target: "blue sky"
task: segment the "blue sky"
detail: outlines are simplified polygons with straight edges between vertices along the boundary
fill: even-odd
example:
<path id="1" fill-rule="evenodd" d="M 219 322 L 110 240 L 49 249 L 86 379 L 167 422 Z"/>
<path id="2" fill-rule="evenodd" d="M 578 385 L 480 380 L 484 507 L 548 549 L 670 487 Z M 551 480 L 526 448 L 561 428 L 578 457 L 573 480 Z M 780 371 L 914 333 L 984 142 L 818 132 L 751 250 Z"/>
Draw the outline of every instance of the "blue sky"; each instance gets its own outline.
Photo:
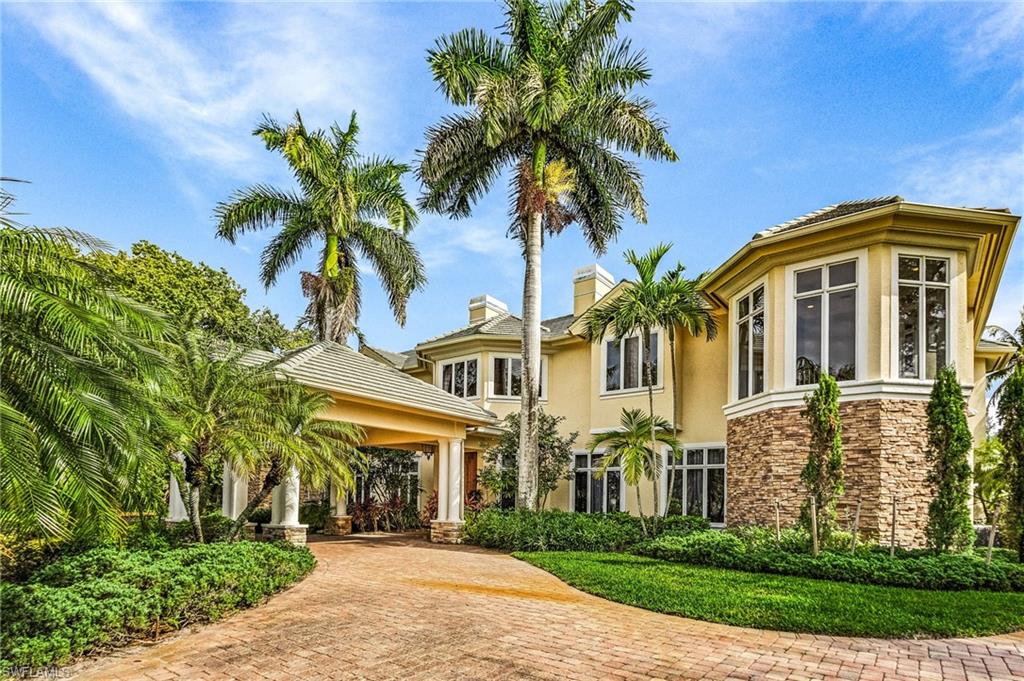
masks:
<path id="1" fill-rule="evenodd" d="M 17 188 L 20 208 L 34 224 L 74 226 L 124 248 L 141 238 L 226 270 L 247 288 L 250 306 L 268 305 L 290 325 L 304 308 L 297 273 L 314 266 L 313 252 L 272 290 L 264 291 L 257 278 L 258 256 L 270 233 L 246 236 L 235 247 L 214 238 L 212 208 L 235 189 L 256 182 L 291 184 L 285 166 L 249 133 L 264 111 L 283 119 L 299 108 L 308 123 L 323 126 L 359 111 L 363 150 L 413 162 L 425 128 L 449 110 L 430 78 L 424 53 L 438 35 L 471 26 L 490 29 L 501 24 L 500 7 L 494 3 L 192 3 L 170 4 L 5 3 L 2 8 L 2 174 L 32 181 Z M 643 163 L 650 218 L 647 226 L 627 222 L 617 243 L 598 261 L 574 231 L 549 241 L 545 250 L 544 313 L 551 317 L 570 311 L 572 269 L 596 261 L 617 276 L 627 275 L 620 253 L 666 240 L 675 244 L 672 254 L 694 272 L 714 267 L 743 245 L 755 231 L 836 201 L 897 193 L 911 200 L 957 205 L 1008 206 L 1020 215 L 1024 204 L 1024 4 L 784 4 L 640 3 L 624 33 L 647 52 L 654 77 L 643 93 L 657 102 L 681 161 L 673 164 Z M 465 323 L 468 298 L 486 292 L 519 309 L 522 267 L 518 248 L 506 238 L 506 189 L 502 182 L 464 221 L 424 215 L 413 236 L 428 266 L 429 287 L 412 298 L 407 327 L 396 326 L 371 272 L 365 272 L 362 328 L 373 343 L 396 350 Z M 1024 237 L 1018 237 L 991 321 L 1011 325 L 1024 298 Z M 410 176 L 406 188 L 415 197 L 420 189 Z"/>

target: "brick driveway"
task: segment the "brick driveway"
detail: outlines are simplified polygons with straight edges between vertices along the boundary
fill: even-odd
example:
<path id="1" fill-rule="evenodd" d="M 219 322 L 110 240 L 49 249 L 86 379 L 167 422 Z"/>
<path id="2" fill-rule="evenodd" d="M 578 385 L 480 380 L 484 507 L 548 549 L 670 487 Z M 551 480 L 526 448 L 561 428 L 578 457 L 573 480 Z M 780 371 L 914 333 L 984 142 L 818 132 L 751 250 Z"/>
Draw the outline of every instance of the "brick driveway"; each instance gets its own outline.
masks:
<path id="1" fill-rule="evenodd" d="M 829 678 L 906 679 L 1024 678 L 1024 633 L 983 639 L 936 641 L 890 641 L 776 633 L 706 623 L 634 609 L 580 593 L 540 570 L 505 555 L 462 547 L 437 547 L 417 538 L 391 536 L 312 542 L 320 566 L 304 582 L 261 607 L 149 646 L 133 648 L 73 669 L 80 679 L 292 679 L 596 679 L 684 678 L 793 679 Z"/>

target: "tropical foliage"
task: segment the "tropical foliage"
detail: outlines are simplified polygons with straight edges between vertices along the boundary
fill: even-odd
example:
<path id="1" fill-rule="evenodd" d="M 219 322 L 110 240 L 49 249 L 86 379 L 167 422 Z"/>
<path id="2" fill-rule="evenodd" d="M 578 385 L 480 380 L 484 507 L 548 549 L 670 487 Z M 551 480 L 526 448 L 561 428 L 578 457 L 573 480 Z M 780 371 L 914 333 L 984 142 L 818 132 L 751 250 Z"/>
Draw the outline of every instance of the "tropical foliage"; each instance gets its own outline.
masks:
<path id="1" fill-rule="evenodd" d="M 480 475 L 481 484 L 494 496 L 495 502 L 501 509 L 515 506 L 519 476 L 518 472 L 519 428 L 520 413 L 511 413 L 505 418 L 497 444 L 485 454 L 485 466 Z M 555 490 L 561 482 L 569 479 L 573 455 L 573 446 L 578 436 L 577 432 L 561 436 L 559 426 L 566 418 L 550 415 L 541 410 L 539 417 L 538 506 L 544 509 L 549 494 Z"/>
<path id="2" fill-rule="evenodd" d="M 930 467 L 926 479 L 934 494 L 929 506 L 926 533 L 929 546 L 940 551 L 964 549 L 973 543 L 974 535 L 969 506 L 970 496 L 971 468 L 968 459 L 973 443 L 967 423 L 963 393 L 954 366 L 948 365 L 938 372 L 927 408 L 928 430 L 927 459 Z"/>
<path id="3" fill-rule="evenodd" d="M 426 280 L 421 260 L 408 235 L 418 219 L 406 197 L 400 179 L 410 168 L 385 157 L 361 157 L 358 151 L 358 127 L 354 111 L 346 130 L 334 123 L 328 131 L 307 129 L 297 111 L 293 122 L 286 126 L 266 117 L 253 133 L 262 139 L 268 150 L 279 152 L 287 162 L 299 187 L 296 192 L 258 184 L 241 190 L 216 208 L 217 235 L 233 243 L 244 233 L 276 227 L 281 228 L 262 252 L 261 280 L 269 289 L 286 269 L 294 265 L 308 248 L 315 246 L 320 252 L 318 272 L 302 272 L 302 289 L 309 300 L 305 321 L 313 328 L 317 339 L 345 343 L 357 322 L 360 306 L 359 257 L 365 259 L 375 270 L 397 321 L 403 325 L 406 318 L 406 303 L 411 293 L 425 285 Z"/>
<path id="4" fill-rule="evenodd" d="M 1019 559 L 1024 563 L 1024 364 L 1018 363 L 1011 374 L 1006 377 L 1002 394 L 997 411 L 1000 427 L 1000 439 L 1004 447 L 1005 474 L 1009 493 L 1010 511 L 1010 524 L 1017 546 Z"/>
<path id="5" fill-rule="evenodd" d="M 992 395 L 992 400 L 997 404 L 1002 394 L 1004 381 L 1016 371 L 1016 367 L 1024 364 L 1024 306 L 1020 312 L 1020 319 L 1016 328 L 1011 331 L 997 325 L 990 325 L 985 328 L 985 332 L 988 337 L 998 342 L 1003 343 L 1013 348 L 1013 353 L 1007 362 L 988 374 L 989 383 L 995 386 Z"/>
<path id="6" fill-rule="evenodd" d="M 801 507 L 801 523 L 822 540 L 826 540 L 835 527 L 837 501 L 844 491 L 842 432 L 838 399 L 840 393 L 836 379 L 826 372 L 821 372 L 818 386 L 813 393 L 805 397 L 806 415 L 811 436 L 807 462 L 801 472 L 800 478 L 810 497 Z M 814 521 L 817 526 L 812 528 L 810 508 L 812 501 L 814 505 Z"/>
<path id="7" fill-rule="evenodd" d="M 974 449 L 973 460 L 974 497 L 981 506 L 985 522 L 990 525 L 994 524 L 997 511 L 1003 508 L 1007 489 L 1006 470 L 1004 462 L 1005 449 L 998 437 L 989 437 Z"/>
<path id="8" fill-rule="evenodd" d="M 556 234 L 571 222 L 577 223 L 594 251 L 601 254 L 618 233 L 626 210 L 639 222 L 647 221 L 640 171 L 624 154 L 674 161 L 677 155 L 665 139 L 666 125 L 654 115 L 654 102 L 630 93 L 651 78 L 645 56 L 615 36 L 620 22 L 630 20 L 633 7 L 623 2 L 506 0 L 502 39 L 478 29 L 465 29 L 440 38 L 429 52 L 429 63 L 435 80 L 451 104 L 467 108 L 430 127 L 417 173 L 427 188 L 420 205 L 428 210 L 463 218 L 504 169 L 512 170 L 510 235 L 521 241 L 526 262 L 523 301 L 523 381 L 520 424 L 519 505 L 534 509 L 537 499 L 541 250 L 544 233 Z"/>

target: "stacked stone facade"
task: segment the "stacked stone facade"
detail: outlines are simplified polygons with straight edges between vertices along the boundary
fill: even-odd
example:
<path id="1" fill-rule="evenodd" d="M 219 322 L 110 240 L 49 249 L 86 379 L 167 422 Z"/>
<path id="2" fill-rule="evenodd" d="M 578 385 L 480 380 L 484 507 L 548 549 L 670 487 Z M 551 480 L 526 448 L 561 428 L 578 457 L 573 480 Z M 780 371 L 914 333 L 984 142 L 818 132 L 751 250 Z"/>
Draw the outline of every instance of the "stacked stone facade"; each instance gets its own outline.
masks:
<path id="1" fill-rule="evenodd" d="M 842 403 L 840 409 L 843 432 L 845 492 L 838 505 L 840 523 L 845 527 L 851 523 L 857 502 L 861 503 L 859 529 L 867 537 L 889 543 L 893 495 L 897 506 L 896 539 L 899 546 L 923 546 L 931 492 L 926 484 L 927 402 L 912 400 L 861 400 Z M 803 407 L 781 407 L 729 419 L 727 435 L 728 452 L 727 471 L 728 497 L 726 521 L 730 525 L 749 524 L 774 525 L 777 499 L 783 527 L 795 523 L 807 492 L 800 481 L 800 473 L 807 459 L 810 436 Z"/>
<path id="2" fill-rule="evenodd" d="M 434 543 L 453 544 L 459 544 L 463 543 L 464 522 L 460 521 L 446 521 L 432 520 L 430 526 L 430 541 Z"/>

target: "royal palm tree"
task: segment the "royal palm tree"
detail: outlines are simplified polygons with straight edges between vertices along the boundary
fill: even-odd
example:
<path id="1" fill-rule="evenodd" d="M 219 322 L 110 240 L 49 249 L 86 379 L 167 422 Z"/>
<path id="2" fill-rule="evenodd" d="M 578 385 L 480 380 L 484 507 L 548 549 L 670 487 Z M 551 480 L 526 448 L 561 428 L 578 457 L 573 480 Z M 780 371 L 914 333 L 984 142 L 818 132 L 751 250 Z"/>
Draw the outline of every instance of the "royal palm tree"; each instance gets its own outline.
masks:
<path id="1" fill-rule="evenodd" d="M 643 530 L 647 535 L 647 525 L 644 519 L 639 484 L 644 477 L 653 482 L 655 505 L 658 497 L 658 484 L 662 464 L 657 445 L 667 446 L 674 456 L 680 451 L 680 443 L 669 431 L 670 424 L 662 417 L 652 417 L 637 409 L 622 411 L 619 429 L 594 435 L 588 447 L 591 453 L 600 448 L 606 448 L 597 474 L 601 476 L 606 474 L 609 467 L 618 464 L 622 477 L 626 484 L 636 487 L 637 504 Z M 652 522 L 656 522 L 657 514 L 657 509 Z"/>
<path id="2" fill-rule="evenodd" d="M 620 230 L 625 210 L 639 222 L 646 222 L 646 206 L 639 169 L 622 154 L 674 161 L 677 156 L 665 138 L 666 125 L 653 115 L 653 101 L 629 94 L 651 78 L 645 56 L 615 36 L 619 21 L 631 19 L 632 6 L 620 1 L 565 0 L 546 3 L 535 0 L 505 0 L 504 41 L 478 29 L 466 29 L 440 38 L 428 56 L 433 76 L 450 102 L 469 110 L 448 116 L 430 129 L 417 173 L 427 189 L 420 205 L 427 210 L 465 217 L 503 169 L 512 168 L 514 175 L 511 235 L 521 240 L 526 263 L 523 292 L 522 385 L 518 505 L 534 509 L 537 503 L 541 250 L 544 232 L 556 233 L 572 220 L 578 223 L 592 249 L 600 255 Z M 548 180 L 554 168 L 563 177 L 559 187 Z"/>
<path id="3" fill-rule="evenodd" d="M 297 111 L 293 122 L 285 127 L 268 117 L 254 130 L 269 150 L 280 152 L 292 169 L 299 191 L 288 191 L 264 185 L 256 185 L 236 192 L 229 202 L 217 204 L 217 235 L 233 243 L 244 232 L 281 227 L 262 253 L 261 282 L 269 289 L 284 270 L 293 265 L 307 248 L 316 244 L 321 250 L 318 273 L 303 272 L 301 280 L 303 290 L 309 301 L 305 320 L 312 325 L 318 339 L 345 343 L 357 320 L 361 306 L 357 254 L 367 260 L 377 273 L 397 322 L 405 324 L 407 301 L 412 292 L 423 287 L 426 281 L 422 262 L 408 235 L 418 219 L 414 209 L 406 199 L 400 180 L 410 167 L 387 158 L 359 156 L 357 147 L 358 125 L 354 111 L 346 130 L 332 124 L 329 132 L 307 129 Z"/>
<path id="4" fill-rule="evenodd" d="M 988 377 L 990 384 L 996 385 L 992 395 L 992 402 L 997 404 L 1001 394 L 1005 379 L 1013 373 L 1017 365 L 1024 364 L 1024 307 L 1020 313 L 1020 319 L 1016 329 L 1012 332 L 998 325 L 985 326 L 985 334 L 994 340 L 1011 346 L 1015 349 L 1007 363 L 1001 368 L 989 373 Z"/>
<path id="5" fill-rule="evenodd" d="M 345 422 L 319 419 L 320 415 L 334 403 L 333 398 L 327 393 L 309 390 L 297 384 L 283 383 L 273 389 L 274 412 L 277 419 L 276 427 L 285 437 L 269 442 L 267 447 L 257 454 L 257 463 L 266 468 L 260 488 L 237 518 L 232 530 L 232 536 L 237 537 L 253 511 L 263 504 L 283 478 L 293 467 L 298 470 L 301 484 L 320 490 L 329 482 L 343 494 L 354 488 L 354 470 L 364 470 L 366 457 L 357 448 L 364 437 L 364 432 L 359 426 Z M 232 462 L 241 470 L 246 471 L 254 468 L 249 458 Z"/>
<path id="6" fill-rule="evenodd" d="M 24 536 L 66 536 L 71 532 L 111 535 L 123 528 L 119 501 L 127 480 L 140 468 L 160 466 L 160 453 L 150 439 L 156 383 L 165 363 L 155 348 L 164 333 L 165 321 L 159 314 L 110 291 L 80 255 L 80 250 L 103 249 L 107 245 L 85 234 L 63 229 L 20 228 L 10 213 L 13 195 L 0 189 L 0 458 L 0 532 Z"/>

